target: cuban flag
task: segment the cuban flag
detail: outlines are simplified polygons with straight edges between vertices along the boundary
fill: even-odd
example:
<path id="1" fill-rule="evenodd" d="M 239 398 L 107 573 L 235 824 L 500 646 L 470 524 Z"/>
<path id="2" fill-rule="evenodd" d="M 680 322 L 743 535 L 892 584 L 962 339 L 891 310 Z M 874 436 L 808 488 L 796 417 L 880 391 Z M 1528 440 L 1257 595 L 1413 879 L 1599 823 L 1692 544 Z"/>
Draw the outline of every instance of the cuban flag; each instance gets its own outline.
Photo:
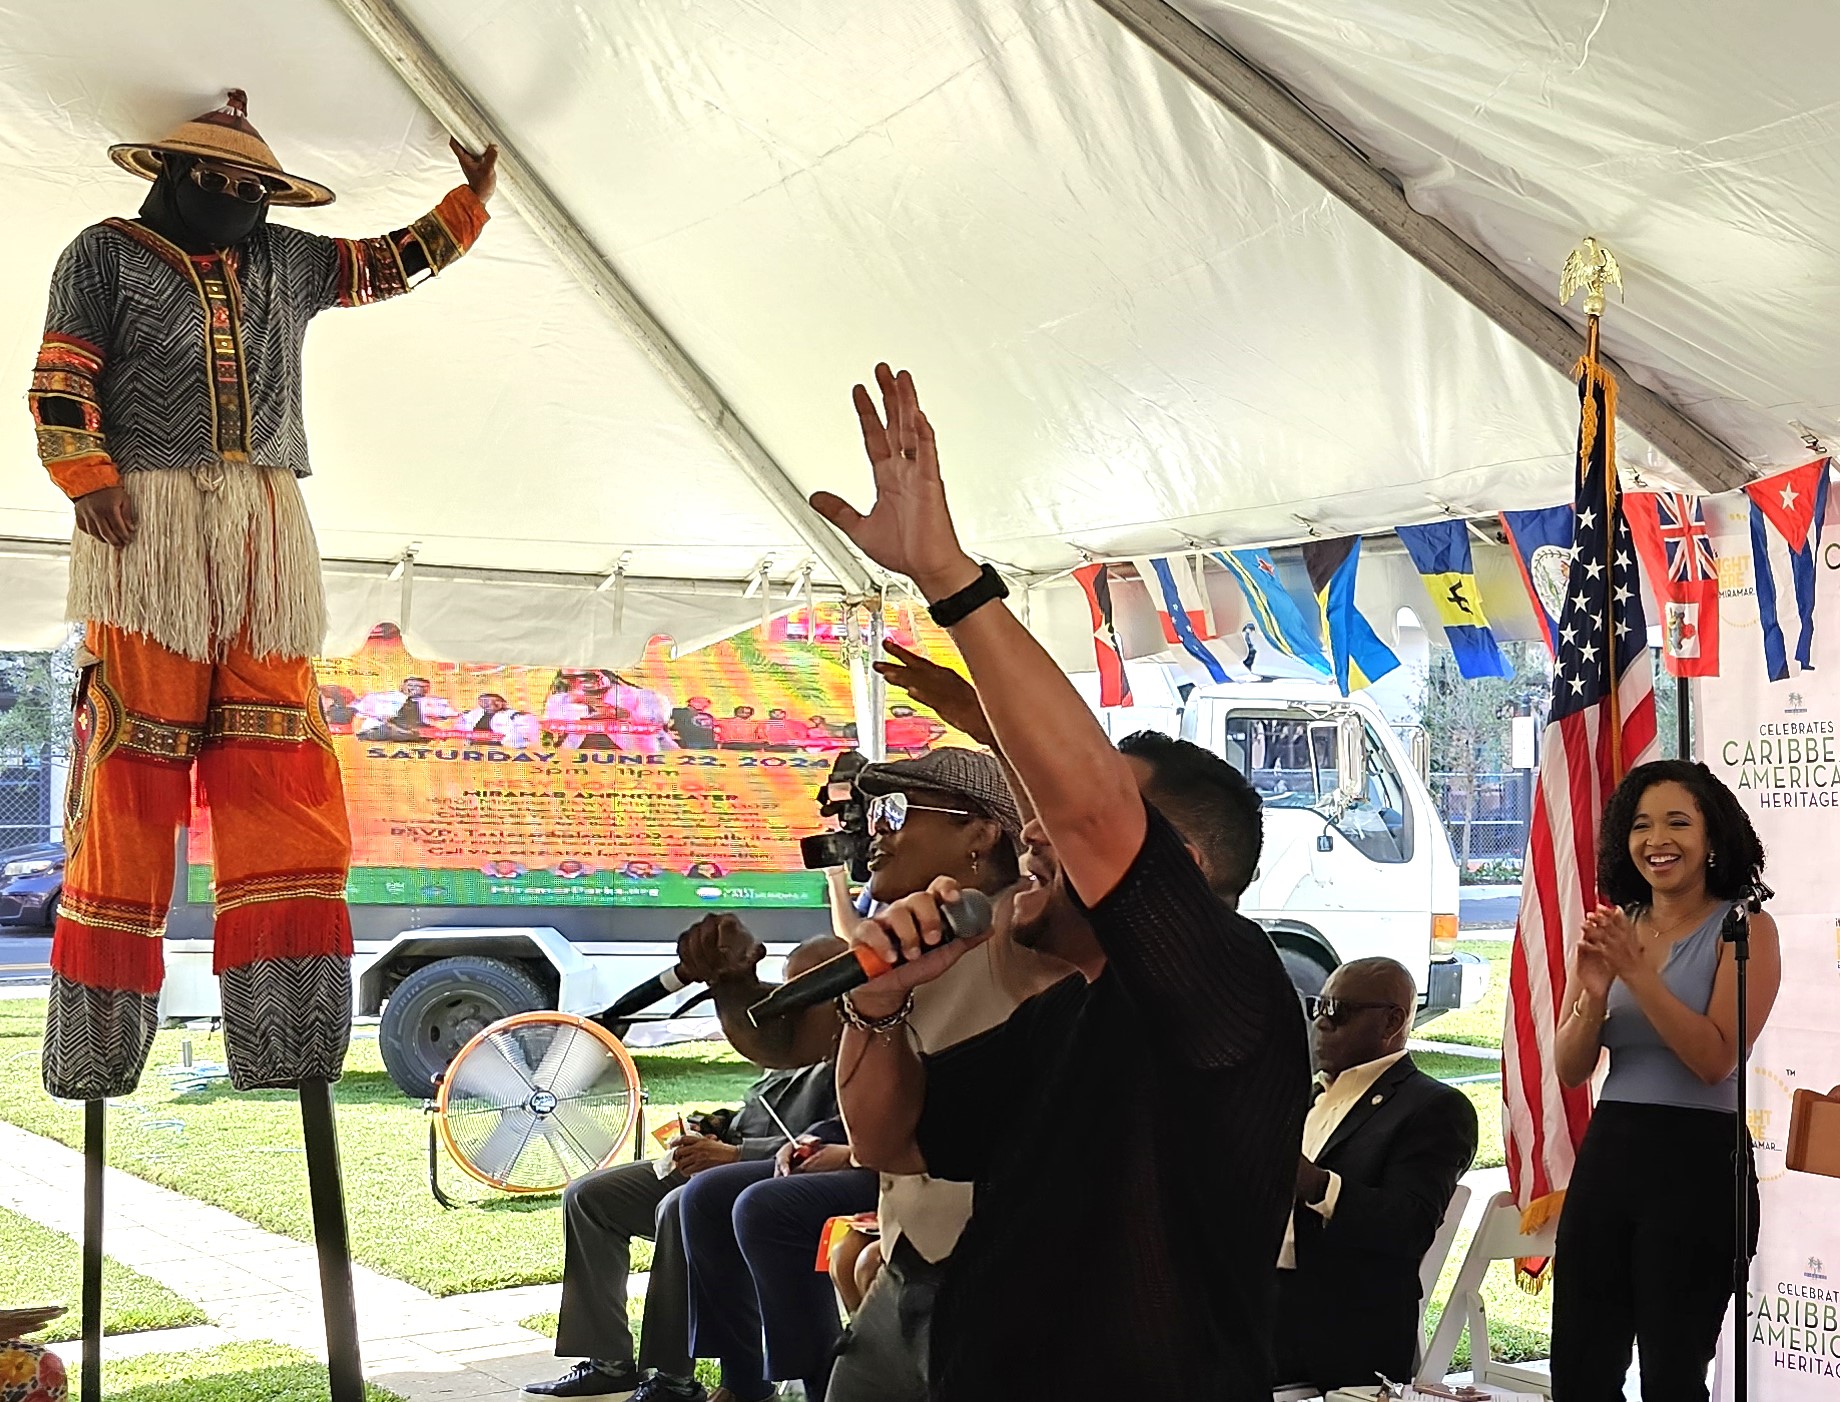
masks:
<path id="1" fill-rule="evenodd" d="M 1812 669 L 1816 564 L 1827 501 L 1830 460 L 1825 458 L 1744 487 L 1750 503 L 1750 540 L 1762 637 L 1770 680 L 1786 680 L 1794 670 Z M 1795 637 L 1794 653 L 1788 651 L 1788 637 Z M 1790 599 L 1794 600 L 1794 614 L 1787 612 Z"/>
<path id="2" fill-rule="evenodd" d="M 1176 644 L 1205 669 L 1213 683 L 1225 683 L 1231 675 L 1225 662 L 1209 644 L 1216 634 L 1202 582 L 1188 556 L 1137 558 L 1133 561 L 1156 610 L 1166 643 Z"/>

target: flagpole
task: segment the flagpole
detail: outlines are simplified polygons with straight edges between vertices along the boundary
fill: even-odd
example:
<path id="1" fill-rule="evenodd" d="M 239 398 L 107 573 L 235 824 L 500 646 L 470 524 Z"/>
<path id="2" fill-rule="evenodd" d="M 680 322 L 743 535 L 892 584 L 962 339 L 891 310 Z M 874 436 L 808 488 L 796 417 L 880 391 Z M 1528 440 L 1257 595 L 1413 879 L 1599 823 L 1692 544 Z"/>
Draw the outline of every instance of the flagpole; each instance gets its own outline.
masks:
<path id="1" fill-rule="evenodd" d="M 1604 478 L 1604 567 L 1607 579 L 1614 579 L 1616 534 L 1612 526 L 1615 516 L 1617 485 L 1614 447 L 1615 385 L 1599 361 L 1600 320 L 1609 286 L 1623 287 L 1620 269 L 1609 249 L 1590 236 L 1568 256 L 1561 274 L 1561 305 L 1568 304 L 1578 291 L 1585 290 L 1586 348 L 1574 374 L 1580 378 L 1581 416 L 1577 466 L 1579 485 L 1588 476 L 1590 455 L 1598 440 L 1603 444 L 1606 467 Z M 1605 643 L 1612 655 L 1611 681 L 1606 698 L 1613 784 L 1625 774 L 1617 668 L 1613 665 L 1617 643 L 1614 591 L 1607 591 Z M 1601 389 L 1601 411 L 1592 400 Z M 1595 434 L 1587 434 L 1586 425 L 1594 426 Z"/>

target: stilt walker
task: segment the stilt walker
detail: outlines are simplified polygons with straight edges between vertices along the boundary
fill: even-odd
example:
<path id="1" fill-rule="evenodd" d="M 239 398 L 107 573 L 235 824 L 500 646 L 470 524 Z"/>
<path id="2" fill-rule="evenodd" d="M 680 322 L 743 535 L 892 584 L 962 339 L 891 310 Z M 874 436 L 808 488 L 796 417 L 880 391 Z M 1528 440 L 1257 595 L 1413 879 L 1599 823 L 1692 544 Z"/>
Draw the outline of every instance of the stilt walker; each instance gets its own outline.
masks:
<path id="1" fill-rule="evenodd" d="M 497 151 L 475 157 L 453 144 L 466 181 L 430 213 L 391 234 L 357 241 L 326 238 L 268 222 L 270 207 L 327 205 L 331 190 L 286 173 L 248 119 L 245 94 L 233 90 L 226 103 L 156 142 L 112 147 L 115 163 L 153 183 L 136 219 L 111 219 L 82 231 L 56 264 L 44 341 L 29 396 L 45 467 L 76 506 L 68 614 L 85 626 L 64 832 L 68 862 L 55 939 L 42 1077 L 51 1095 L 87 1102 L 86 1263 L 100 1264 L 102 1101 L 134 1090 L 150 1049 L 163 970 L 161 942 L 174 879 L 174 842 L 195 797 L 213 811 L 216 970 L 221 982 L 227 1062 L 236 1089 L 297 1088 L 301 1098 L 335 1402 L 358 1402 L 361 1384 L 331 1097 L 349 1042 L 351 925 L 343 894 L 351 847 L 338 765 L 317 705 L 310 660 L 324 640 L 325 610 L 317 549 L 297 481 L 309 472 L 302 412 L 302 337 L 318 311 L 381 302 L 444 270 L 472 246 L 486 222 Z M 100 1278 L 84 1282 L 84 1401 L 97 1399 Z"/>

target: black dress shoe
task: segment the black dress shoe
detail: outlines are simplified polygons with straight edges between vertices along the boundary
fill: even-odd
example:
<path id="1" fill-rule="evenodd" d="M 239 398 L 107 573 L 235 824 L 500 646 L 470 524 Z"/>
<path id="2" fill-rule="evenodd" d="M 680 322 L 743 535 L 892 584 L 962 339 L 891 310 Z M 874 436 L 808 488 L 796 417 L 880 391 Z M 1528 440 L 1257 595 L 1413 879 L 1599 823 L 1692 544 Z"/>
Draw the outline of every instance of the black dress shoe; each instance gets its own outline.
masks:
<path id="1" fill-rule="evenodd" d="M 636 1368 L 630 1362 L 615 1372 L 604 1371 L 589 1359 L 575 1364 L 566 1374 L 554 1380 L 526 1385 L 522 1391 L 530 1394 L 561 1397 L 581 1397 L 622 1395 L 631 1394 L 640 1384 Z"/>

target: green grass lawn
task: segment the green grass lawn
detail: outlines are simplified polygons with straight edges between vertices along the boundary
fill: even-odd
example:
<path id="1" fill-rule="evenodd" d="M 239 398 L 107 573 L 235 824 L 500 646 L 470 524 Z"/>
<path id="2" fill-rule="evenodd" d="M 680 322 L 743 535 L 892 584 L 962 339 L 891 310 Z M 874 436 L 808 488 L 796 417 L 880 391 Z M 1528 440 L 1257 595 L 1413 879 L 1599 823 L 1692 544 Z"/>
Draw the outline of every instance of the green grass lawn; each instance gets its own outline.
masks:
<path id="1" fill-rule="evenodd" d="M 419 1104 L 401 1096 L 382 1069 L 374 1038 L 355 1040 L 346 1076 L 337 1089 L 341 1146 L 354 1256 L 366 1265 L 442 1296 L 557 1280 L 561 1276 L 562 1236 L 557 1199 L 490 1196 L 446 1164 L 444 1180 L 453 1193 L 464 1180 L 482 1201 L 456 1213 L 441 1210 L 426 1189 L 427 1123 Z M 109 1109 L 109 1158 L 113 1166 L 215 1205 L 295 1240 L 312 1240 L 297 1099 L 285 1092 L 235 1093 L 225 1081 L 183 1094 L 175 1092 L 163 1069 L 179 1065 L 181 1040 L 190 1038 L 197 1062 L 223 1061 L 221 1036 L 175 1030 L 159 1033 L 139 1091 Z M 75 1147 L 81 1144 L 81 1106 L 50 1100 L 38 1081 L 44 1003 L 24 1000 L 0 1005 L 0 1118 Z M 735 1105 L 756 1073 L 724 1045 L 690 1044 L 635 1055 L 649 1097 L 648 1126 L 684 1109 Z"/>
<path id="2" fill-rule="evenodd" d="M 1490 986 L 1486 994 L 1474 1007 L 1447 1013 L 1417 1029 L 1416 1036 L 1429 1040 L 1498 1049 L 1502 1042 L 1506 1011 L 1510 943 L 1506 940 L 1466 940 L 1460 944 L 1461 951 L 1487 958 L 1491 966 Z"/>
<path id="3" fill-rule="evenodd" d="M 60 1343 L 79 1337 L 80 1249 L 76 1241 L 9 1210 L 0 1207 L 0 1301 L 15 1308 L 41 1304 L 64 1304 L 70 1311 L 33 1337 L 36 1342 Z M 157 1283 L 105 1256 L 104 1269 L 105 1334 L 113 1335 L 197 1325 L 209 1322 L 203 1310 Z"/>
<path id="4" fill-rule="evenodd" d="M 104 1364 L 104 1392 L 111 1402 L 322 1402 L 328 1395 L 327 1369 L 303 1352 L 268 1343 L 234 1343 L 203 1351 L 151 1355 Z M 366 1387 L 367 1402 L 404 1402 L 398 1394 L 372 1384 Z"/>

